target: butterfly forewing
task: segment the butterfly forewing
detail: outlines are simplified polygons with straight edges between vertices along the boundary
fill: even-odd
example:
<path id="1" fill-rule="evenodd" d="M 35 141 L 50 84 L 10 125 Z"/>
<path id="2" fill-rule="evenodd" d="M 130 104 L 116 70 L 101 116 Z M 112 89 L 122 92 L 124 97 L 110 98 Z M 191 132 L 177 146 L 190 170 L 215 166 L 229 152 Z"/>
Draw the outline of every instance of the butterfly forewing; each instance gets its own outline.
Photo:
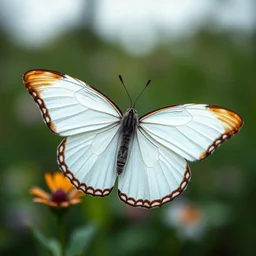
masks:
<path id="1" fill-rule="evenodd" d="M 239 131 L 243 123 L 242 118 L 237 114 L 230 110 L 215 106 L 199 104 L 187 104 L 183 105 L 172 106 L 157 110 L 144 116 L 140 120 L 140 126 L 149 136 L 153 138 L 161 144 L 190 161 L 202 160 L 210 154 L 227 139 Z"/>
<path id="2" fill-rule="evenodd" d="M 119 122 L 122 115 L 121 111 L 105 96 L 87 84 L 77 79 L 59 72 L 44 70 L 32 70 L 24 74 L 24 83 L 27 89 L 32 96 L 39 107 L 46 123 L 53 132 L 62 136 L 67 136 L 100 129 Z"/>

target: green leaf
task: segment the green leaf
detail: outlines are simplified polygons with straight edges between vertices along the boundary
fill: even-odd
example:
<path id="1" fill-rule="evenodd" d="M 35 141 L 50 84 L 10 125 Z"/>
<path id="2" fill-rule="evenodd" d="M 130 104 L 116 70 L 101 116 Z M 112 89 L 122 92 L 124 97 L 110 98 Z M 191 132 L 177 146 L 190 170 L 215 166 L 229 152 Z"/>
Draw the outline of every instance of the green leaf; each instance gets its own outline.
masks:
<path id="1" fill-rule="evenodd" d="M 74 231 L 71 237 L 70 242 L 68 246 L 67 252 L 67 256 L 71 256 L 80 255 L 87 249 L 90 244 L 93 237 L 94 236 L 97 229 L 97 228 L 96 224 L 92 223 L 94 224 L 89 224 L 89 225 L 78 228 Z"/>
<path id="2" fill-rule="evenodd" d="M 35 227 L 31 226 L 29 226 L 29 228 L 32 234 L 35 239 L 36 240 L 52 254 L 50 255 L 57 256 L 61 256 L 61 247 L 59 243 L 56 239 L 52 238 L 49 238 L 45 237 L 43 233 L 41 233 L 41 231 Z"/>

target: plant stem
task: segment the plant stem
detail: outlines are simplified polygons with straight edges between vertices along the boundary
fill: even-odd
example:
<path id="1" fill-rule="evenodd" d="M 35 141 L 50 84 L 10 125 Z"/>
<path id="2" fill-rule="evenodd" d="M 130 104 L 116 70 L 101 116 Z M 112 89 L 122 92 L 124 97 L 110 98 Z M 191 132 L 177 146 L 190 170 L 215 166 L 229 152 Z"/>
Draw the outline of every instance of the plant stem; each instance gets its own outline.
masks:
<path id="1" fill-rule="evenodd" d="M 58 228 L 59 242 L 61 246 L 61 256 L 65 256 L 65 230 L 64 219 L 64 215 L 62 214 L 61 213 L 58 217 Z"/>

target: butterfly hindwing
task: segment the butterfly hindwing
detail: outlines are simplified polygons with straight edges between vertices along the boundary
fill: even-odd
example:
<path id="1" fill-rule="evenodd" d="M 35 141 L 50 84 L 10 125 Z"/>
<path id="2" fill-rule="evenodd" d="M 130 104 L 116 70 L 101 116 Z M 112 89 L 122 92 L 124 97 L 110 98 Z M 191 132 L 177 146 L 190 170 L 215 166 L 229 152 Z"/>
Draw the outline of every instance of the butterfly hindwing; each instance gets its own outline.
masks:
<path id="1" fill-rule="evenodd" d="M 118 133 L 119 125 L 112 125 L 112 127 L 80 134 L 71 136 L 62 141 L 58 148 L 58 156 L 57 156 L 59 167 L 70 180 L 74 186 L 83 191 L 84 193 L 96 196 L 107 196 L 111 191 L 114 185 L 116 178 L 116 158 L 118 147 Z"/>
<path id="2" fill-rule="evenodd" d="M 52 131 L 57 134 L 63 136 L 67 136 L 103 128 L 115 123 L 119 122 L 122 115 L 121 111 L 105 96 L 89 85 L 77 79 L 62 73 L 48 70 L 32 70 L 25 73 L 23 77 L 25 86 L 39 107 L 45 122 Z"/>
<path id="3" fill-rule="evenodd" d="M 131 146 L 130 144 L 129 157 L 124 172 L 118 177 L 118 187 L 120 199 L 131 206 L 149 208 L 158 207 L 172 200 L 176 197 L 181 194 L 186 187 L 190 179 L 191 175 L 189 167 L 185 159 L 167 148 L 163 146 L 153 139 L 148 136 L 142 129 L 138 129 L 134 137 Z"/>

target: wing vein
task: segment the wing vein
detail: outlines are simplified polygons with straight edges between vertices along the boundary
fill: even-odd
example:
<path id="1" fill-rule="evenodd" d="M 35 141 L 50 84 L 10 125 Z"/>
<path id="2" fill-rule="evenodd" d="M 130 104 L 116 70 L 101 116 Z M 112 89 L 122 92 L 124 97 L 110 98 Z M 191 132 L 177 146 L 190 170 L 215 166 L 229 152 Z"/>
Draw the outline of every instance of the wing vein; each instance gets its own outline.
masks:
<path id="1" fill-rule="evenodd" d="M 175 127 L 179 133 L 183 135 L 185 137 L 190 141 L 193 143 L 191 144 L 193 144 L 200 147 L 200 148 L 204 150 L 204 149 L 201 145 L 197 143 L 189 137 L 177 127 Z"/>
<path id="2" fill-rule="evenodd" d="M 152 191 L 151 191 L 149 179 L 149 175 L 147 170 L 147 166 L 144 161 L 143 157 L 140 143 L 138 138 L 140 137 L 138 135 L 139 129 L 137 129 L 137 133 L 136 134 L 138 143 L 139 149 L 141 156 L 142 162 L 143 160 L 144 165 L 146 168 L 145 172 L 146 172 L 147 181 L 149 190 L 149 198 L 151 198 Z M 141 134 L 143 135 L 142 132 Z"/>

